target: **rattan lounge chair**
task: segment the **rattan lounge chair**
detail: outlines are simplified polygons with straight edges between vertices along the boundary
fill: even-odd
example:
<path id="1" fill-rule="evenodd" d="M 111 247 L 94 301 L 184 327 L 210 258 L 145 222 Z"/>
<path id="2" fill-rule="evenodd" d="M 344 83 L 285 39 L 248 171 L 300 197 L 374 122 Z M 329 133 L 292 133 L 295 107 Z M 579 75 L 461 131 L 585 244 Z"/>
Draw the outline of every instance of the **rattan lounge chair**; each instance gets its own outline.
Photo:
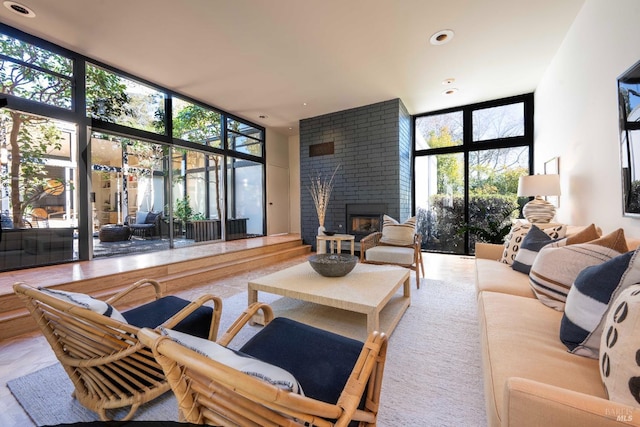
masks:
<path id="1" fill-rule="evenodd" d="M 416 283 L 418 290 L 420 287 L 420 271 L 425 276 L 421 250 L 421 236 L 418 234 L 414 234 L 413 243 L 405 246 L 388 244 L 381 242 L 383 232 L 375 232 L 368 235 L 360 240 L 360 262 L 365 263 L 385 265 L 386 264 L 399 265 L 416 271 Z"/>
<path id="2" fill-rule="evenodd" d="M 140 331 L 140 340 L 153 349 L 154 355 L 163 369 L 178 402 L 182 421 L 199 424 L 253 426 L 346 426 L 353 422 L 358 425 L 375 427 L 387 347 L 387 336 L 374 331 L 364 343 L 280 317 L 269 321 L 273 315 L 269 306 L 255 302 L 217 343 L 226 347 L 236 334 L 258 309 L 262 309 L 267 325 L 245 344 L 239 351 L 286 370 L 295 376 L 305 395 L 285 390 L 206 356 L 150 329 Z"/>
<path id="3" fill-rule="evenodd" d="M 221 298 L 205 295 L 192 302 L 172 296 L 162 297 L 160 285 L 156 281 L 143 279 L 105 301 L 110 306 L 142 287 L 154 291 L 154 301 L 122 313 L 126 323 L 55 296 L 58 291 L 36 289 L 23 283 L 14 284 L 14 291 L 26 305 L 74 385 L 74 396 L 82 405 L 98 414 L 101 420 L 107 421 L 111 418 L 107 410 L 131 407 L 122 420 L 129 420 L 141 404 L 156 398 L 170 389 L 161 368 L 155 360 L 150 350 L 140 343 L 137 337 L 141 327 L 156 327 L 160 325 L 215 340 L 217 336 L 221 311 Z M 202 305 L 209 301 L 213 301 L 214 308 Z"/>

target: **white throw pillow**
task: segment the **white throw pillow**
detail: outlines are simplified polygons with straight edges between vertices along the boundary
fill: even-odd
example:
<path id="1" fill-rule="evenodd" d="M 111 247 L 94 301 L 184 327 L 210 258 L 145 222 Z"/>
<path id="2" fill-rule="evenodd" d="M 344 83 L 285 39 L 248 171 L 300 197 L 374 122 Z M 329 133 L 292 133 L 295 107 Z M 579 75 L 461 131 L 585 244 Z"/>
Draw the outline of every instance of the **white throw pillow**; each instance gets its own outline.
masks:
<path id="1" fill-rule="evenodd" d="M 611 305 L 606 318 L 600 346 L 600 373 L 610 400 L 640 408 L 640 332 L 640 285 L 633 285 L 621 292 Z"/>
<path id="2" fill-rule="evenodd" d="M 121 313 L 109 304 L 86 294 L 45 288 L 41 287 L 40 291 L 62 300 L 98 313 L 114 319 L 124 323 L 128 323 Z"/>
<path id="3" fill-rule="evenodd" d="M 211 359 L 256 378 L 276 386 L 284 390 L 304 395 L 302 388 L 294 376 L 286 370 L 262 361 L 253 357 L 240 352 L 229 349 L 214 342 L 173 330 L 164 328 L 160 328 L 161 333 L 174 341 Z"/>
<path id="4" fill-rule="evenodd" d="M 382 235 L 380 242 L 385 244 L 402 246 L 411 245 L 414 243 L 414 239 L 416 223 L 416 217 L 411 217 L 401 224 L 394 219 L 384 214 L 383 221 Z"/>

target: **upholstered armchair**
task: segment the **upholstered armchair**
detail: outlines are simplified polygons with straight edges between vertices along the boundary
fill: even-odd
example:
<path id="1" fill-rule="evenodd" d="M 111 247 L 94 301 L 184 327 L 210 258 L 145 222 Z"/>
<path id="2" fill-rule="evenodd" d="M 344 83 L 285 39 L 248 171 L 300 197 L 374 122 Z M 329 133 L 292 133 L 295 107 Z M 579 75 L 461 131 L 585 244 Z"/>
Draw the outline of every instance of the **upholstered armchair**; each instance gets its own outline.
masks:
<path id="1" fill-rule="evenodd" d="M 424 275 L 424 266 L 422 261 L 421 246 L 421 236 L 415 232 L 415 221 L 412 217 L 403 224 L 399 224 L 391 218 L 385 215 L 382 232 L 375 232 L 366 236 L 360 240 L 360 262 L 374 264 L 388 264 L 397 265 L 412 269 L 416 272 L 416 281 L 418 290 L 420 286 L 420 271 Z"/>

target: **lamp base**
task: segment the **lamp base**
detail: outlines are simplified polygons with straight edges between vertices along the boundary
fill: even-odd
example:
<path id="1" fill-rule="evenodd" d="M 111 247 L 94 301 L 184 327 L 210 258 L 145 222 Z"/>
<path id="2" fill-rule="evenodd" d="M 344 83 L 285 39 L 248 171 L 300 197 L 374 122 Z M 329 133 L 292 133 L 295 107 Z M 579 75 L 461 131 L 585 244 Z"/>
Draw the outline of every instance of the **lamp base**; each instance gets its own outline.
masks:
<path id="1" fill-rule="evenodd" d="M 523 206 L 523 216 L 531 223 L 549 223 L 554 218 L 556 211 L 555 206 L 551 203 L 543 199 L 539 196 L 535 196 L 537 197 Z"/>

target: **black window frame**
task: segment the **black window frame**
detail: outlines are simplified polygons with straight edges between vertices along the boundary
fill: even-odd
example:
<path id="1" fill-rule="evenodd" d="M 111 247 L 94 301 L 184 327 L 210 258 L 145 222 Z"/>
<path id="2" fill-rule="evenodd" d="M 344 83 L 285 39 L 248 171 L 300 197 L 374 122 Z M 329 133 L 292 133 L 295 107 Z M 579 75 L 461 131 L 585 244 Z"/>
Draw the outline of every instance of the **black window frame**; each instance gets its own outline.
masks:
<path id="1" fill-rule="evenodd" d="M 416 186 L 415 167 L 416 157 L 445 154 L 463 153 L 464 161 L 464 198 L 465 204 L 464 219 L 465 223 L 469 223 L 469 156 L 471 152 L 509 148 L 528 147 L 529 155 L 529 173 L 534 172 L 534 93 L 520 95 L 433 111 L 412 116 L 413 139 L 412 144 L 412 197 L 413 215 L 416 215 Z M 524 103 L 524 135 L 518 136 L 477 141 L 473 141 L 473 128 L 472 113 L 477 110 L 508 105 L 517 103 Z M 439 115 L 463 111 L 463 140 L 462 145 L 416 150 L 416 121 L 422 117 Z M 471 254 L 468 235 L 465 235 L 464 244 L 464 255 Z"/>

